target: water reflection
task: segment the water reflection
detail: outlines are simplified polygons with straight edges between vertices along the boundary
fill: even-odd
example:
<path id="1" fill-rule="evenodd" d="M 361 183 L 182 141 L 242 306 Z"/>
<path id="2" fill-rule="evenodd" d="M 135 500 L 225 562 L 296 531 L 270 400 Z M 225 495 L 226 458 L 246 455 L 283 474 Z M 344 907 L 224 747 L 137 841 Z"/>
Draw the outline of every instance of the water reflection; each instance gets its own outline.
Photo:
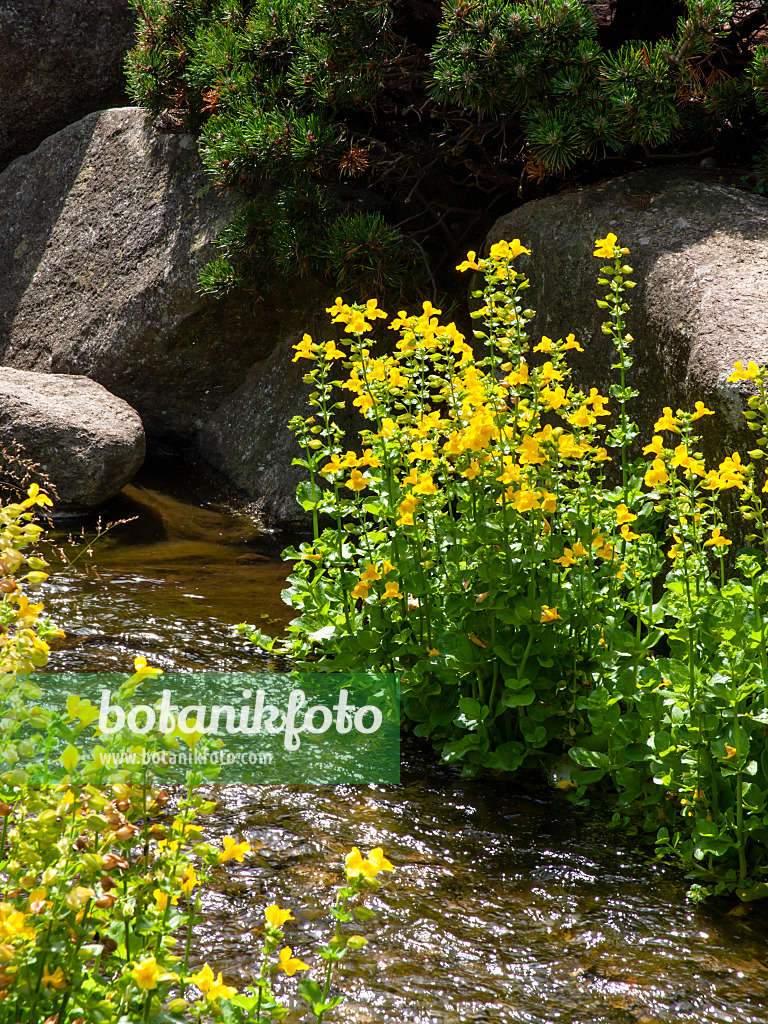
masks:
<path id="1" fill-rule="evenodd" d="M 279 597 L 289 568 L 278 555 L 285 540 L 260 532 L 255 513 L 225 504 L 208 502 L 201 506 L 200 483 L 157 466 L 146 473 L 140 485 L 131 485 L 101 513 L 101 524 L 120 523 L 92 545 L 93 555 L 81 557 L 67 569 L 56 548 L 64 543 L 70 559 L 78 548 L 65 543 L 71 534 L 84 549 L 92 542 L 98 528 L 94 517 L 82 523 L 58 522 L 46 554 L 57 571 L 41 590 L 48 614 L 66 629 L 66 639 L 56 646 L 50 665 L 51 670 L 129 671 L 136 655 L 143 654 L 151 663 L 165 669 L 265 669 L 267 662 L 251 645 L 232 637 L 232 626 L 247 620 L 280 631 L 292 616 Z"/>
<path id="2" fill-rule="evenodd" d="M 344 852 L 352 845 L 384 847 L 398 871 L 369 904 L 382 912 L 378 923 L 364 926 L 372 944 L 349 956 L 339 980 L 352 999 L 339 1020 L 425 1024 L 491 1021 L 583 1024 L 768 1022 L 766 944 L 768 917 L 760 907 L 750 906 L 743 917 L 728 916 L 729 904 L 696 908 L 684 900 L 685 886 L 677 872 L 650 865 L 647 856 L 607 826 L 590 822 L 556 794 L 521 791 L 518 782 L 492 784 L 465 780 L 413 758 L 405 765 L 403 786 L 316 790 L 270 786 L 257 791 L 228 789 L 215 825 L 221 834 L 241 834 L 260 849 L 250 863 L 222 870 L 208 901 L 199 942 L 233 982 L 246 980 L 253 965 L 262 909 L 274 900 L 291 907 L 297 920 L 286 937 L 297 956 L 311 963 L 315 946 L 332 928 L 328 910 Z"/>
<path id="3" fill-rule="evenodd" d="M 543 1024 L 668 1024 L 768 1024 L 768 913 L 760 907 L 715 903 L 699 909 L 685 902 L 685 883 L 678 873 L 651 864 L 637 837 L 624 836 L 574 811 L 562 796 L 541 788 L 524 789 L 518 780 L 467 781 L 414 753 L 407 762 L 400 787 L 227 787 L 210 825 L 216 835 L 242 835 L 259 851 L 242 865 L 232 862 L 217 870 L 194 946 L 231 983 L 246 981 L 254 965 L 264 906 L 274 901 L 291 908 L 296 919 L 287 934 L 296 956 L 317 965 L 313 951 L 331 927 L 328 911 L 344 854 L 351 846 L 383 846 L 397 867 L 397 873 L 369 903 L 381 916 L 364 927 L 372 943 L 343 962 L 338 981 L 352 999 L 329 1019 L 374 1024 L 457 1024 L 468 1021 Z M 63 571 L 42 588 L 48 613 L 66 629 L 67 638 L 51 659 L 55 670 L 129 670 L 136 653 L 167 669 L 264 669 L 267 663 L 229 632 L 238 621 L 287 620 L 279 595 L 286 569 L 276 553 L 282 541 L 259 533 L 251 510 L 209 501 L 194 481 L 157 470 L 128 491 L 106 513 L 111 520 L 139 516 L 99 541 L 92 560 Z"/>

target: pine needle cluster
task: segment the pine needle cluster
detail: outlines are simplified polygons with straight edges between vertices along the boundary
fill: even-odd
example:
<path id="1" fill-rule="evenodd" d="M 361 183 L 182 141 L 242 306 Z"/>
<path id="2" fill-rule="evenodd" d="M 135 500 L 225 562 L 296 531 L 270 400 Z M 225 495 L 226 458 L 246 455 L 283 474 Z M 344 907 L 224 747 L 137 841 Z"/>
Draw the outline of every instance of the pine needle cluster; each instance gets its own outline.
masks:
<path id="1" fill-rule="evenodd" d="M 158 114 L 165 129 L 199 133 L 201 153 L 216 187 L 242 196 L 239 211 L 220 237 L 221 252 L 202 277 L 202 287 L 217 294 L 237 285 L 261 295 L 275 275 L 315 274 L 347 287 L 387 288 L 422 271 L 428 254 L 502 195 L 511 195 L 522 174 L 541 181 L 613 156 L 706 145 L 730 130 L 754 137 L 768 112 L 768 47 L 753 44 L 762 4 L 746 4 L 751 42 L 738 29 L 746 5 L 729 0 L 685 0 L 675 29 L 659 40 L 606 40 L 585 0 L 449 0 L 441 5 L 435 0 L 131 0 L 138 16 L 137 42 L 126 63 L 132 97 Z"/>

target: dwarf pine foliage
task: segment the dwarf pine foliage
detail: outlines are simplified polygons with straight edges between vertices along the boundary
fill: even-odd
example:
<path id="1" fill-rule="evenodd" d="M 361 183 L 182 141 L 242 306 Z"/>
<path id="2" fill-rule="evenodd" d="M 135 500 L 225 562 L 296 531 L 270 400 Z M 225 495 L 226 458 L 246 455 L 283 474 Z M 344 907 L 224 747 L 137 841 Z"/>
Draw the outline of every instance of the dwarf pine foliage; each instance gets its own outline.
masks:
<path id="1" fill-rule="evenodd" d="M 160 116 L 164 129 L 196 132 L 214 187 L 243 197 L 237 213 L 220 238 L 221 254 L 203 273 L 203 287 L 218 294 L 238 284 L 259 295 L 276 275 L 318 274 L 345 286 L 383 290 L 454 259 L 454 239 L 477 236 L 495 199 L 514 200 L 522 181 L 531 189 L 610 157 L 704 149 L 723 136 L 754 151 L 768 106 L 768 49 L 754 43 L 765 19 L 761 4 L 716 0 L 687 0 L 676 5 L 649 0 L 634 7 L 648 9 L 646 23 L 660 25 L 667 34 L 653 40 L 627 37 L 598 22 L 589 3 L 578 0 L 447 0 L 143 0 L 131 0 L 138 16 L 137 42 L 127 61 L 129 87 L 135 99 Z"/>

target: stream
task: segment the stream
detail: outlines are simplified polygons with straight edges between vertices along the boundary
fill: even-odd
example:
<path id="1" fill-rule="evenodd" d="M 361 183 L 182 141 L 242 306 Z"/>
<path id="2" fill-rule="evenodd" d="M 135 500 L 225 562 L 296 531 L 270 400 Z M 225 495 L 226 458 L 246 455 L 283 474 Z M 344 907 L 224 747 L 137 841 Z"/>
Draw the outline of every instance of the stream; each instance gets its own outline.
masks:
<path id="1" fill-rule="evenodd" d="M 256 852 L 218 869 L 206 893 L 195 941 L 200 966 L 206 959 L 231 985 L 247 982 L 256 961 L 264 907 L 273 902 L 291 908 L 295 918 L 285 929 L 293 954 L 317 967 L 315 950 L 331 929 L 329 909 L 346 850 L 382 846 L 397 868 L 368 902 L 377 918 L 357 928 L 371 944 L 349 955 L 336 978 L 350 1000 L 329 1016 L 329 1021 L 426 1024 L 513 1022 L 584 1024 L 695 1022 L 699 1024 L 768 1024 L 768 907 L 715 900 L 697 907 L 685 899 L 686 883 L 677 870 L 655 863 L 641 839 L 569 804 L 563 795 L 532 779 L 465 780 L 454 769 L 434 765 L 424 750 L 405 742 L 401 786 L 231 786 L 212 791 L 221 803 L 209 823 L 214 835 L 247 838 Z M 101 515 L 102 525 L 119 521 L 69 568 L 57 552 L 72 533 L 83 551 L 93 541 L 97 521 L 57 521 L 46 555 L 59 570 L 39 589 L 48 615 L 67 632 L 51 655 L 51 671 L 130 671 L 137 654 L 165 670 L 269 670 L 270 660 L 231 632 L 243 620 L 277 631 L 292 617 L 279 597 L 287 570 L 278 553 L 287 540 L 261 531 L 245 503 L 218 495 L 191 470 L 164 461 L 151 464 Z"/>

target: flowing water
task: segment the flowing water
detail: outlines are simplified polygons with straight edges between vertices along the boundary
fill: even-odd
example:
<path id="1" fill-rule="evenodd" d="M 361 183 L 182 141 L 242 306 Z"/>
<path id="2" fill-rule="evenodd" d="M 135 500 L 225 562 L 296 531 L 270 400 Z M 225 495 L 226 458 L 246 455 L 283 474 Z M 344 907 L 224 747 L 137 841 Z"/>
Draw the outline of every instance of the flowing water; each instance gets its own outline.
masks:
<path id="1" fill-rule="evenodd" d="M 204 923 L 196 929 L 196 949 L 231 983 L 246 982 L 255 962 L 264 907 L 275 900 L 294 912 L 286 934 L 296 956 L 316 964 L 313 949 L 329 935 L 329 905 L 347 849 L 383 846 L 398 870 L 369 902 L 378 918 L 359 927 L 371 944 L 344 961 L 338 982 L 351 998 L 328 1020 L 377 1024 L 457 1024 L 470 1021 L 593 1024 L 692 1022 L 699 1024 L 768 1024 L 768 909 L 716 901 L 697 907 L 685 901 L 686 884 L 677 871 L 654 864 L 638 837 L 613 830 L 534 780 L 463 781 L 454 770 L 432 765 L 422 750 L 405 749 L 401 786 L 312 788 L 296 786 L 232 787 L 214 792 L 221 804 L 211 820 L 215 835 L 242 835 L 256 850 L 243 862 L 219 867 L 204 900 Z M 270 663 L 230 631 L 241 620 L 279 626 L 289 618 L 279 596 L 286 569 L 278 554 L 282 541 L 258 530 L 254 517 L 241 505 L 209 501 L 210 486 L 163 464 L 148 471 L 102 514 L 103 522 L 138 517 L 114 528 L 93 546 L 93 555 L 60 572 L 42 588 L 48 612 L 68 633 L 51 658 L 54 670 L 129 670 L 137 653 L 165 669 L 267 669 Z M 57 523 L 57 544 L 82 523 Z M 86 540 L 93 537 L 94 522 L 84 524 Z"/>

